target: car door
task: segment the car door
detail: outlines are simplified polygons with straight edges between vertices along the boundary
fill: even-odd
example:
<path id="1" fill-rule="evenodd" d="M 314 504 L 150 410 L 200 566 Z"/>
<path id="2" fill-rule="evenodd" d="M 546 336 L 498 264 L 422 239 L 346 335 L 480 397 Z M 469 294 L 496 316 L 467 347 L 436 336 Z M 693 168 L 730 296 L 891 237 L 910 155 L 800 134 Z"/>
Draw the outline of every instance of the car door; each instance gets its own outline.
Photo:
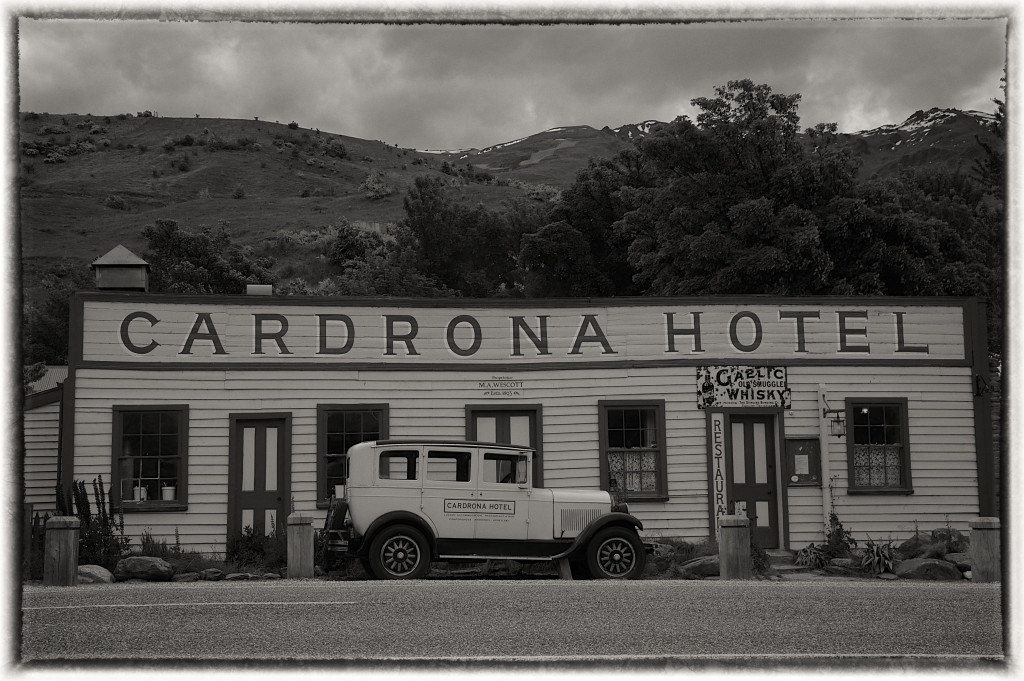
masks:
<path id="1" fill-rule="evenodd" d="M 475 448 L 467 447 L 428 446 L 425 451 L 421 498 L 423 512 L 432 523 L 439 539 L 452 540 L 473 540 L 475 531 L 475 516 L 478 502 L 474 470 Z"/>
<path id="2" fill-rule="evenodd" d="M 477 491 L 478 510 L 475 519 L 475 535 L 478 540 L 526 540 L 528 536 L 531 497 L 530 476 L 531 455 L 528 451 L 519 452 L 481 447 L 478 454 L 480 464 Z"/>

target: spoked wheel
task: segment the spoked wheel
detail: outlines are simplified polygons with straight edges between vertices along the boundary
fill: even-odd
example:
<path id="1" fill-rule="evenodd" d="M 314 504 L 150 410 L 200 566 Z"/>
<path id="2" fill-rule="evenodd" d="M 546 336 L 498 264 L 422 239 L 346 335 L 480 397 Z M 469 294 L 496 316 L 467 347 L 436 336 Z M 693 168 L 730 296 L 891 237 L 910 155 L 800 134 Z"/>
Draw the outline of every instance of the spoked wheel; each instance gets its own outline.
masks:
<path id="1" fill-rule="evenodd" d="M 379 533 L 370 545 L 369 560 L 370 566 L 374 575 L 382 579 L 412 579 L 424 577 L 429 570 L 430 560 L 429 544 L 421 532 L 412 527 L 400 525 L 387 528 Z"/>
<path id="2" fill-rule="evenodd" d="M 637 579 L 643 571 L 646 561 L 646 556 L 643 545 L 636 533 L 621 527 L 611 527 L 598 532 L 588 545 L 587 554 L 589 571 L 595 577 L 613 579 Z"/>

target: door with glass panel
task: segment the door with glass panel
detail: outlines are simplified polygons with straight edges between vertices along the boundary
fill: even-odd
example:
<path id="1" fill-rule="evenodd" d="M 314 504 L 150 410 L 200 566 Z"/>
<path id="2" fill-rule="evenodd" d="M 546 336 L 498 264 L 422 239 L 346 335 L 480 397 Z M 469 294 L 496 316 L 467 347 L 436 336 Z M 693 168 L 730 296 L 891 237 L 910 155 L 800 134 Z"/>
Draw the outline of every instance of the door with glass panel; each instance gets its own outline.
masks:
<path id="1" fill-rule="evenodd" d="M 536 452 L 533 462 L 533 487 L 543 487 L 541 454 L 538 446 L 539 436 L 538 428 L 539 418 L 539 408 L 512 410 L 470 406 L 467 438 L 473 441 L 517 445 L 533 448 Z"/>
<path id="2" fill-rule="evenodd" d="M 256 535 L 268 535 L 286 524 L 290 500 L 289 472 L 290 468 L 290 417 L 281 415 L 252 417 L 232 415 L 229 448 L 229 480 L 227 537 L 229 542 L 247 527 Z"/>
<path id="3" fill-rule="evenodd" d="M 733 513 L 750 517 L 751 539 L 764 549 L 779 547 L 776 472 L 776 452 L 774 428 L 774 417 L 763 415 L 746 415 L 732 414 L 730 418 L 729 458 L 732 485 L 728 497 Z"/>

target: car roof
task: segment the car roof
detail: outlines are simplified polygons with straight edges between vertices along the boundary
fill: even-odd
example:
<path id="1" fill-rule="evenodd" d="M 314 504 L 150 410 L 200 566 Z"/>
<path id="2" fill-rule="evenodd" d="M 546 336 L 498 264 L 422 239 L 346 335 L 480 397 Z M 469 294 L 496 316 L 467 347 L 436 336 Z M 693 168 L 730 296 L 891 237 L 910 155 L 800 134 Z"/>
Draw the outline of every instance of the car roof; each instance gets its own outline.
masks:
<path id="1" fill-rule="evenodd" d="M 426 445 L 429 446 L 462 446 L 485 447 L 492 449 L 503 449 L 513 451 L 535 451 L 533 447 L 498 443 L 478 441 L 447 440 L 443 439 L 434 440 L 430 439 L 390 439 L 386 440 L 380 440 L 370 443 L 377 446 L 393 446 L 397 445 L 416 446 Z"/>

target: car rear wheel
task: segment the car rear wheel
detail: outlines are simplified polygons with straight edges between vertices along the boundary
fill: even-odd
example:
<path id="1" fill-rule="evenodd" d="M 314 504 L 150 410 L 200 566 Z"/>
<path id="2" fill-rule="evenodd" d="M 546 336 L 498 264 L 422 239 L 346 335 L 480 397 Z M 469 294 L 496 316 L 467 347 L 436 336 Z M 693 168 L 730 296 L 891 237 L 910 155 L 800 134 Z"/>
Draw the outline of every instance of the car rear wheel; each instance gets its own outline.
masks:
<path id="1" fill-rule="evenodd" d="M 401 525 L 386 528 L 377 534 L 371 544 L 368 558 L 372 574 L 381 579 L 413 579 L 425 577 L 430 568 L 430 550 L 428 542 L 422 533 L 413 527 Z"/>
<path id="2" fill-rule="evenodd" d="M 596 578 L 619 579 L 637 579 L 643 571 L 646 561 L 646 556 L 642 542 L 636 532 L 622 527 L 609 527 L 598 532 L 590 542 L 587 549 L 587 562 L 590 573 Z"/>

